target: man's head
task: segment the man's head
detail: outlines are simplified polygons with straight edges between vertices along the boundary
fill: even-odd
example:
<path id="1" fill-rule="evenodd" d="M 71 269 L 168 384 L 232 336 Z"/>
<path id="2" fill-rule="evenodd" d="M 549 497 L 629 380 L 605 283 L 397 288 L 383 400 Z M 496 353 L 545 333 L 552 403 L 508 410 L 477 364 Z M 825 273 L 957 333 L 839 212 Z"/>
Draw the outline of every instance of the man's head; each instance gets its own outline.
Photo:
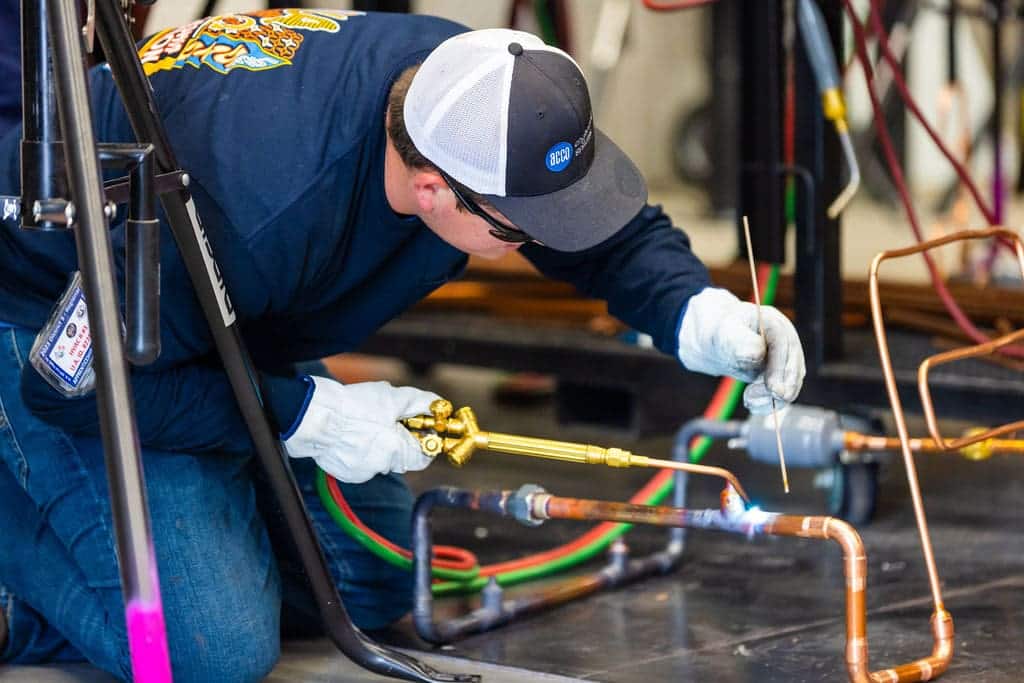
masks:
<path id="1" fill-rule="evenodd" d="M 499 29 L 463 33 L 440 44 L 417 69 L 404 74 L 393 87 L 389 107 L 389 137 L 406 168 L 423 170 L 417 208 L 440 208 L 435 179 L 452 189 L 451 203 L 467 223 L 456 228 L 482 227 L 485 236 L 509 249 L 528 236 L 557 250 L 578 251 L 602 242 L 629 221 L 646 201 L 646 186 L 634 165 L 608 138 L 594 128 L 587 89 L 581 70 L 569 56 L 528 33 Z M 444 227 L 422 216 L 431 228 L 457 247 L 475 254 L 441 232 Z"/>
<path id="2" fill-rule="evenodd" d="M 497 258 L 529 241 L 529 236 L 515 228 L 483 197 L 447 175 L 422 155 L 410 138 L 404 119 L 404 105 L 409 87 L 420 65 L 416 65 L 405 70 L 393 84 L 389 96 L 387 112 L 387 125 L 389 152 L 400 159 L 401 167 L 392 169 L 392 183 L 404 189 L 397 195 L 406 200 L 404 211 L 418 215 L 435 233 L 464 252 L 488 258 Z"/>

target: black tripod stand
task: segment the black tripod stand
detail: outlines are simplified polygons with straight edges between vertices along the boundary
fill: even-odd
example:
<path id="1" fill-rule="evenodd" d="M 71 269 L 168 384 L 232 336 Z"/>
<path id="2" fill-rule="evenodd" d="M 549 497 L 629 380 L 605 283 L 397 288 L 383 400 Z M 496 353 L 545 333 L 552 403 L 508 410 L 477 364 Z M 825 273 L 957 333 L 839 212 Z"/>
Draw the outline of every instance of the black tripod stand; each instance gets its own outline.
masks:
<path id="1" fill-rule="evenodd" d="M 95 29 L 140 145 L 103 149 L 93 138 L 81 33 L 75 0 L 27 0 L 22 3 L 25 53 L 26 104 L 22 211 L 25 227 L 49 229 L 75 228 L 94 340 L 99 405 L 126 606 L 142 600 L 141 639 L 131 644 L 136 680 L 163 681 L 170 677 L 134 415 L 121 336 L 110 242 L 107 232 L 108 203 L 130 190 L 129 219 L 140 223 L 128 262 L 138 265 L 127 286 L 130 359 L 142 363 L 155 357 L 158 329 L 156 318 L 158 271 L 153 193 L 158 194 L 258 455 L 305 568 L 327 632 L 339 649 L 356 663 L 379 674 L 415 681 L 477 681 L 480 677 L 439 672 L 413 658 L 375 643 L 355 628 L 341 602 L 280 443 L 264 412 L 260 380 L 245 346 L 213 250 L 187 189 L 189 177 L 178 168 L 118 0 L 96 0 Z M 103 187 L 98 165 L 102 157 L 133 168 L 128 182 Z M 54 113 L 59 102 L 61 144 Z M 51 62 L 55 88 L 48 87 Z"/>

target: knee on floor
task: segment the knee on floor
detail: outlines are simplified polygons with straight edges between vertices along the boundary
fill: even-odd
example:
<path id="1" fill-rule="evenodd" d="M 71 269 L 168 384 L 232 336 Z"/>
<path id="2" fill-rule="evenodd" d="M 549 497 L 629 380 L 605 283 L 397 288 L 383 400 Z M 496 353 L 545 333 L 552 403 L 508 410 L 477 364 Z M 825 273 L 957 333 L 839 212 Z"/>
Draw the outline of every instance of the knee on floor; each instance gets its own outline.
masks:
<path id="1" fill-rule="evenodd" d="M 227 681 L 243 683 L 263 680 L 274 667 L 280 655 L 280 638 L 278 622 L 275 618 L 272 625 L 266 624 L 260 625 L 245 621 L 214 626 L 209 624 L 197 625 L 181 636 L 174 638 L 170 643 L 173 676 L 176 683 Z"/>

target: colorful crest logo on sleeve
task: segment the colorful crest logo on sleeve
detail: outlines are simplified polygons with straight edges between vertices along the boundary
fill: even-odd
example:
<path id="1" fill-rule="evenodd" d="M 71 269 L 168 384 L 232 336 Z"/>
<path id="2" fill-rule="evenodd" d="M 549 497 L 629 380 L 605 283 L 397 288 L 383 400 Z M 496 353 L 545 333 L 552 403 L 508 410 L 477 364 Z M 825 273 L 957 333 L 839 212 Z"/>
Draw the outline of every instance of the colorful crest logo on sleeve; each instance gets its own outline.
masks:
<path id="1" fill-rule="evenodd" d="M 221 74 L 226 74 L 235 69 L 261 71 L 289 65 L 301 46 L 306 32 L 321 32 L 336 33 L 340 28 L 340 23 L 364 12 L 290 9 L 281 9 L 211 17 L 157 33 L 140 48 L 139 52 L 144 71 L 149 76 L 159 71 L 179 69 L 186 65 L 199 69 L 205 66 Z"/>

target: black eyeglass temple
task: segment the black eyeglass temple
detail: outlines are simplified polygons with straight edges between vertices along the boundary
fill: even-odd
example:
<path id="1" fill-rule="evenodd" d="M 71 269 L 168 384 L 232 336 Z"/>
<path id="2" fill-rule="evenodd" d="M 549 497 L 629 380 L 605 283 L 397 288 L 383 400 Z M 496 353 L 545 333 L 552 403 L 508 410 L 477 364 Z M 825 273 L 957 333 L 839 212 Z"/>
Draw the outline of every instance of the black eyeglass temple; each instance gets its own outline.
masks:
<path id="1" fill-rule="evenodd" d="M 511 243 L 536 242 L 527 232 L 503 223 L 486 212 L 476 202 L 471 200 L 458 189 L 454 180 L 443 171 L 439 171 L 440 175 L 445 179 L 456 198 L 463 206 L 473 214 L 481 218 L 491 226 L 489 234 L 500 240 Z"/>

